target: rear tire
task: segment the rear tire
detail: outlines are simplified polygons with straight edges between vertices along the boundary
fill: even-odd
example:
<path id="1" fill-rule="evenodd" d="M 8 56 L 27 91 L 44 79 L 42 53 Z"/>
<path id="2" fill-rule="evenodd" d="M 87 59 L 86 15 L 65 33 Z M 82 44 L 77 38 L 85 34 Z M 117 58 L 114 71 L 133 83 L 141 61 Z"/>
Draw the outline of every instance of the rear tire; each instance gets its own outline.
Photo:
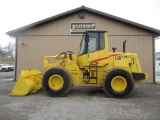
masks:
<path id="1" fill-rule="evenodd" d="M 119 98 L 124 97 L 125 97 L 131 92 L 134 87 L 134 83 L 132 79 L 132 77 L 126 70 L 117 68 L 115 69 L 113 69 L 106 73 L 103 78 L 103 83 L 102 85 L 103 89 L 108 96 L 113 97 Z"/>
<path id="2" fill-rule="evenodd" d="M 46 71 L 44 75 L 43 74 L 42 82 L 42 86 L 44 90 L 48 95 L 52 97 L 55 96 L 65 96 L 70 90 L 72 85 L 72 81 L 70 73 L 65 69 L 61 67 L 56 67 L 52 68 Z"/>

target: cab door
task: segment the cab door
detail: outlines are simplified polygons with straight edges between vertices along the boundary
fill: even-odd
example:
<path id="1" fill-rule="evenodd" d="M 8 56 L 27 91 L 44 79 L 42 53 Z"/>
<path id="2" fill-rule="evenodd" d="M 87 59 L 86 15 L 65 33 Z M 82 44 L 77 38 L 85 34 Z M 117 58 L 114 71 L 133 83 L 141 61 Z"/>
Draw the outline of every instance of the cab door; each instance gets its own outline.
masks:
<path id="1" fill-rule="evenodd" d="M 89 64 L 90 63 L 94 60 L 99 58 L 99 51 L 97 51 L 98 49 L 98 34 L 92 34 L 94 35 L 90 35 L 88 45 L 88 53 L 86 55 L 86 60 Z"/>

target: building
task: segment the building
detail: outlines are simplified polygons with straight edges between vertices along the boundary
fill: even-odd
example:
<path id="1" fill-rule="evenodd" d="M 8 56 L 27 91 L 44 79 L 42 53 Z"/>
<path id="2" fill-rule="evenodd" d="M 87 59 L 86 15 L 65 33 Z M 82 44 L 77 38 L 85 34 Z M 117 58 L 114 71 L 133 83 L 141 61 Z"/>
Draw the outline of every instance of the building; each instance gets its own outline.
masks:
<path id="1" fill-rule="evenodd" d="M 150 76 L 147 82 L 151 83 L 155 82 L 155 67 L 154 69 L 155 64 L 154 59 L 155 61 L 154 50 L 155 42 L 154 38 L 160 36 L 160 30 L 158 30 L 121 18 L 102 12 L 83 6 L 63 13 L 28 25 L 8 32 L 6 33 L 9 35 L 16 38 L 16 79 L 22 69 L 28 69 L 35 68 L 43 72 L 44 72 L 43 63 L 43 57 L 46 55 L 52 55 L 59 54 L 64 51 L 68 51 L 69 50 L 75 52 L 73 53 L 78 53 L 79 49 L 79 46 L 83 30 L 87 29 L 98 30 L 103 30 L 108 31 L 109 35 L 109 50 L 112 51 L 112 47 L 116 47 L 118 50 L 116 51 L 122 51 L 122 44 L 125 39 L 127 41 L 126 48 L 126 52 L 132 52 L 137 53 L 141 66 L 143 71 L 149 73 Z"/>

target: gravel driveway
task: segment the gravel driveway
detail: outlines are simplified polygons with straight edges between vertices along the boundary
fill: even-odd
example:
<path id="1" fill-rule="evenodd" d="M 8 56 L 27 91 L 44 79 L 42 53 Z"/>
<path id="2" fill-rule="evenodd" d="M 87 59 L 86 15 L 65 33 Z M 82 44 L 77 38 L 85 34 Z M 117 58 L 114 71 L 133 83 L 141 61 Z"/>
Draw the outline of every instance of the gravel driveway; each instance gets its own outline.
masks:
<path id="1" fill-rule="evenodd" d="M 14 86 L 15 82 L 10 82 L 0 81 L 0 119 L 5 120 L 160 120 L 160 84 L 136 84 L 134 89 L 132 93 L 128 97 L 124 99 L 118 99 L 106 97 L 103 91 L 98 87 L 90 87 L 86 86 L 84 87 L 78 86 L 73 88 L 69 94 L 65 97 L 47 97 L 43 90 L 40 91 L 36 94 L 29 95 L 24 97 L 12 97 L 8 96 Z"/>
<path id="2" fill-rule="evenodd" d="M 13 78 L 14 80 L 14 71 L 12 71 L 6 72 L 8 71 L 4 72 L 0 71 L 0 81 L 3 79 L 8 79 Z"/>

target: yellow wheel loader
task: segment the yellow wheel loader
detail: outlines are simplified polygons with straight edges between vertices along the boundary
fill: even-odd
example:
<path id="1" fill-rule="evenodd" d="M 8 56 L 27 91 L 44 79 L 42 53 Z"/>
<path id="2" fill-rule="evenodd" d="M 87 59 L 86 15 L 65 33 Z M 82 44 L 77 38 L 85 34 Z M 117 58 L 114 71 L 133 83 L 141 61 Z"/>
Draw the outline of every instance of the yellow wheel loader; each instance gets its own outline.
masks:
<path id="1" fill-rule="evenodd" d="M 116 48 L 111 48 L 114 50 L 111 52 L 108 51 L 108 35 L 107 31 L 86 31 L 83 35 L 80 45 L 80 50 L 78 56 L 71 51 L 63 52 L 59 55 L 53 56 L 44 56 L 44 67 L 46 70 L 42 78 L 42 86 L 46 93 L 50 96 L 65 96 L 71 89 L 73 85 L 81 85 L 86 84 L 94 86 L 100 86 L 105 92 L 107 96 L 119 98 L 127 96 L 131 92 L 134 87 L 134 82 L 139 82 L 145 79 L 148 79 L 148 74 L 142 72 L 138 58 L 136 54 L 132 53 L 125 53 L 125 41 L 123 44 L 123 52 L 116 52 Z M 54 58 L 60 61 L 56 63 L 51 63 L 49 60 L 53 58 Z"/>

